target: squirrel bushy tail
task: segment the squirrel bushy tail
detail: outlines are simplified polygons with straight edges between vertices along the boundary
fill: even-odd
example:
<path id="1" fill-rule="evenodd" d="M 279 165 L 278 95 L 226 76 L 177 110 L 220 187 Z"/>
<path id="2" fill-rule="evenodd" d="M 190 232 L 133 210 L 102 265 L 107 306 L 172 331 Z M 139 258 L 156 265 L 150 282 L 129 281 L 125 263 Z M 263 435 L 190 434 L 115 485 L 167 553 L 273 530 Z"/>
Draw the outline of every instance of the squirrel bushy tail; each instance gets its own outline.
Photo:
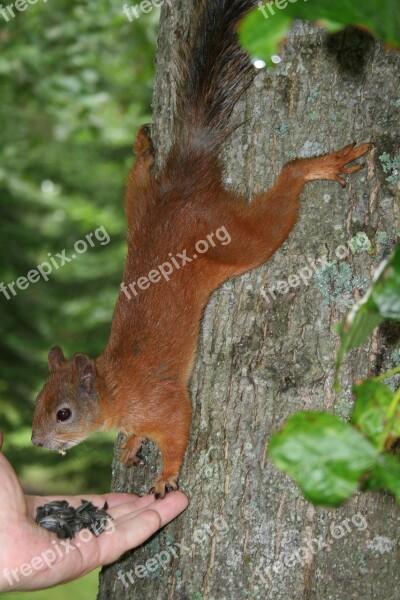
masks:
<path id="1" fill-rule="evenodd" d="M 254 71 L 250 58 L 240 46 L 237 31 L 237 27 L 241 19 L 257 4 L 257 0 L 199 0 L 195 3 L 197 16 L 191 27 L 190 42 L 180 49 L 180 56 L 178 60 L 179 78 L 177 93 L 177 110 L 175 126 L 176 138 L 182 144 L 188 144 L 189 148 L 207 149 L 208 152 L 215 152 L 230 132 L 228 122 L 235 104 L 253 79 Z"/>

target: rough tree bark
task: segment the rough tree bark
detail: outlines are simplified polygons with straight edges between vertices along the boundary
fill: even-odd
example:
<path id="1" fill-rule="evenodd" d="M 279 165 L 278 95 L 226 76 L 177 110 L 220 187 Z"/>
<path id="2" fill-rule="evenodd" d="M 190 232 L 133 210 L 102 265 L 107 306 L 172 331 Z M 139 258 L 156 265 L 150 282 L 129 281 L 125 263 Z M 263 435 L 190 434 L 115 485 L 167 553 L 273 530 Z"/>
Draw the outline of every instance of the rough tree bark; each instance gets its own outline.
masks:
<path id="1" fill-rule="evenodd" d="M 333 366 L 339 339 L 333 328 L 378 263 L 392 245 L 399 230 L 399 185 L 388 183 L 379 158 L 386 151 L 393 158 L 399 146 L 400 82 L 400 55 L 378 43 L 365 33 L 352 29 L 333 36 L 311 24 L 299 22 L 293 27 L 277 69 L 260 73 L 236 112 L 244 114 L 247 123 L 230 139 L 224 150 L 227 184 L 249 194 L 269 186 L 285 161 L 295 156 L 317 154 L 337 149 L 352 141 L 374 140 L 378 146 L 365 171 L 355 176 L 345 191 L 333 183 L 313 183 L 303 193 L 301 217 L 294 233 L 267 266 L 228 283 L 214 295 L 206 311 L 191 388 L 194 407 L 191 441 L 181 479 L 182 489 L 190 495 L 191 504 L 186 513 L 141 548 L 102 572 L 99 596 L 101 600 L 123 599 L 238 600 L 249 598 L 271 599 L 348 600 L 368 599 L 393 600 L 399 597 L 399 568 L 400 510 L 391 497 L 385 493 L 360 494 L 337 511 L 315 508 L 304 500 L 290 479 L 275 470 L 266 457 L 269 438 L 292 412 L 304 409 L 322 409 L 346 415 L 351 408 L 351 382 L 391 364 L 399 339 L 399 328 L 382 328 L 363 349 L 348 356 L 342 375 L 342 393 L 338 396 L 332 392 Z M 156 145 L 160 162 L 167 152 L 174 105 L 173 57 L 185 37 L 194 7 L 194 0 L 176 0 L 172 9 L 165 4 L 161 15 L 154 108 Z M 327 254 L 337 268 L 320 270 L 317 278 L 267 302 L 260 292 L 263 285 L 269 287 Z M 127 471 L 115 459 L 113 473 L 113 490 L 144 492 L 155 475 L 157 453 L 150 447 L 147 467 Z M 370 252 L 352 252 L 341 261 L 334 254 L 339 245 L 346 244 L 362 230 L 374 244 Z M 306 555 L 303 549 L 315 537 L 329 544 Z M 368 525 L 361 531 L 351 519 L 362 512 Z M 126 587 L 117 576 L 132 571 Z M 293 559 L 279 564 L 282 552 Z"/>

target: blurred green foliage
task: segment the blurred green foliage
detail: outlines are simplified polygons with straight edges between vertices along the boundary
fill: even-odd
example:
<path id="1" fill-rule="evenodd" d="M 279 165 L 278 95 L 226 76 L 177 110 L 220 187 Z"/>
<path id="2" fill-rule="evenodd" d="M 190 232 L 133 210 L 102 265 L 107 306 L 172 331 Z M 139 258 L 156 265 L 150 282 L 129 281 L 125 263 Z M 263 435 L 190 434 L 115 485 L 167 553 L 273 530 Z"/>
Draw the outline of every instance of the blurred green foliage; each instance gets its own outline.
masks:
<path id="1" fill-rule="evenodd" d="M 49 281 L 33 283 L 9 300 L 1 292 L 0 351 L 0 428 L 5 434 L 4 450 L 28 490 L 43 493 L 82 493 L 106 491 L 110 484 L 113 436 L 98 435 L 72 451 L 63 459 L 57 454 L 34 448 L 30 441 L 34 398 L 47 378 L 47 353 L 52 345 L 61 345 L 68 357 L 77 350 L 97 356 L 107 341 L 113 309 L 123 270 L 126 225 L 123 209 L 124 183 L 133 159 L 132 146 L 138 126 L 150 120 L 157 21 L 158 14 L 156 10 L 131 23 L 123 15 L 121 6 L 109 0 L 59 0 L 33 5 L 7 22 L 0 16 L 0 122 L 0 222 L 1 282 L 7 284 L 14 281 L 64 249 L 71 255 L 74 243 L 103 225 L 112 239 L 108 246 L 100 243 L 50 275 Z"/>
<path id="2" fill-rule="evenodd" d="M 76 600 L 94 600 L 96 597 L 96 592 L 98 584 L 99 569 L 78 580 L 62 586 L 30 593 L 23 593 L 13 592 L 1 595 L 2 600 L 66 600 L 72 597 Z"/>
<path id="3" fill-rule="evenodd" d="M 393 46 L 400 47 L 400 4 L 398 0 L 313 0 L 309 2 L 305 0 L 264 0 L 245 20 L 241 28 L 241 39 L 244 46 L 253 57 L 260 59 L 270 66 L 274 62 L 270 57 L 279 54 L 279 44 L 285 39 L 294 20 L 300 19 L 313 21 L 324 24 L 332 33 L 350 25 L 360 27 L 367 30 L 380 39 Z"/>

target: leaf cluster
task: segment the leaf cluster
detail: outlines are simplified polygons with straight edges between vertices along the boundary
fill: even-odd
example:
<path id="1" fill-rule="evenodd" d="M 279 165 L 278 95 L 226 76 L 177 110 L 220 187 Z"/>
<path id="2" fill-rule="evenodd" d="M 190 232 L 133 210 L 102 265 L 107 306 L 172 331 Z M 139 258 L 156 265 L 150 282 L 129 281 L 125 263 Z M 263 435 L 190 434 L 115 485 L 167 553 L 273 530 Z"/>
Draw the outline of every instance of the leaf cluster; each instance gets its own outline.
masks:
<path id="1" fill-rule="evenodd" d="M 355 402 L 350 423 L 344 422 L 337 416 L 322 412 L 301 412 L 291 416 L 281 431 L 274 434 L 269 445 L 269 455 L 276 467 L 283 470 L 294 478 L 307 498 L 316 504 L 336 505 L 347 499 L 358 489 L 388 489 L 400 502 L 400 458 L 391 452 L 392 445 L 400 438 L 400 388 L 394 391 L 382 381 L 400 374 L 400 365 L 381 376 L 356 383 L 353 388 Z M 382 264 L 371 287 L 363 299 L 356 304 L 339 329 L 341 342 L 336 368 L 337 372 L 347 351 L 360 346 L 377 326 L 385 320 L 400 321 L 400 244 L 389 258 Z"/>

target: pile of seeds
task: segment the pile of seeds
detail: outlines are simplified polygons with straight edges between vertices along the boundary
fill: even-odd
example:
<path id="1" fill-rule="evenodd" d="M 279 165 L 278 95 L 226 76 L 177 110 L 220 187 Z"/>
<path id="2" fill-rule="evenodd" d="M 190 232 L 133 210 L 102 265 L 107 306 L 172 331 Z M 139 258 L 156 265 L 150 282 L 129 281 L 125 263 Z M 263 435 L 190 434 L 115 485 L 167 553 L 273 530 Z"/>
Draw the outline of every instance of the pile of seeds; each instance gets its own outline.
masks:
<path id="1" fill-rule="evenodd" d="M 76 533 L 84 529 L 88 529 L 97 537 L 106 529 L 105 524 L 107 520 L 112 520 L 112 517 L 105 512 L 108 508 L 107 501 L 102 509 L 98 509 L 89 501 L 82 500 L 81 505 L 76 509 L 69 505 L 68 501 L 53 501 L 43 506 L 37 507 L 36 523 L 48 530 L 54 533 L 61 539 L 73 539 Z"/>

